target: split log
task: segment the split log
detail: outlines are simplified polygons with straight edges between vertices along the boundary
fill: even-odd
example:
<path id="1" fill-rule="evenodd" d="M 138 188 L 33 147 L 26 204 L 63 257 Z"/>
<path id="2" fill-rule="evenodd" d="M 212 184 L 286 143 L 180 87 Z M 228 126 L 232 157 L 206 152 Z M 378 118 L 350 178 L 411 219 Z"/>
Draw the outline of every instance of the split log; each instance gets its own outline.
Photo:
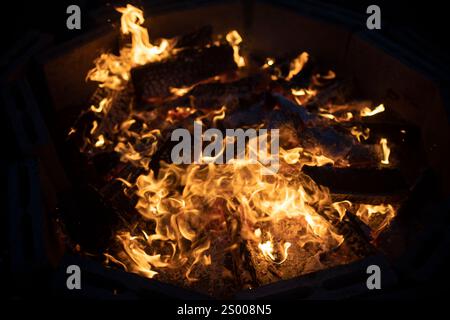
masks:
<path id="1" fill-rule="evenodd" d="M 151 63 L 141 67 L 133 69 L 131 73 L 132 79 L 137 97 L 144 101 L 151 101 L 152 98 L 160 98 L 170 95 L 170 87 L 182 87 L 189 86 L 208 78 L 224 73 L 236 70 L 237 67 L 233 58 L 233 49 L 228 45 L 221 45 L 219 46 L 213 46 L 200 49 L 187 49 L 160 62 Z"/>
<path id="2" fill-rule="evenodd" d="M 187 106 L 191 105 L 197 109 L 216 109 L 226 105 L 228 114 L 236 109 L 245 105 L 251 105 L 259 98 L 261 94 L 266 88 L 268 84 L 268 79 L 263 75 L 256 75 L 249 77 L 243 78 L 236 81 L 228 82 L 215 82 L 200 84 L 196 86 L 182 97 L 175 99 L 164 104 L 165 107 Z"/>

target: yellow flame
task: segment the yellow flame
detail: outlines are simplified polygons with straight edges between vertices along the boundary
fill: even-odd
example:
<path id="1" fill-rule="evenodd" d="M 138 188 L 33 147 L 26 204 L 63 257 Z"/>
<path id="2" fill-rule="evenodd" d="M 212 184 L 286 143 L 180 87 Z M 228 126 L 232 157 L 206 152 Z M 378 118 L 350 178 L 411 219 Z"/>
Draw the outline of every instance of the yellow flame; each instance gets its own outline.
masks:
<path id="1" fill-rule="evenodd" d="M 99 147 L 98 148 L 103 146 L 105 144 L 105 140 L 103 134 L 100 134 L 98 137 L 98 139 L 95 144 L 95 147 Z"/>
<path id="2" fill-rule="evenodd" d="M 396 215 L 396 211 L 392 205 L 388 204 L 373 205 L 369 204 L 360 204 L 356 213 L 357 216 L 367 225 L 372 229 L 372 235 L 375 239 L 389 224 Z"/>
<path id="3" fill-rule="evenodd" d="M 117 8 L 118 12 L 122 13 L 121 20 L 121 30 L 124 35 L 131 34 L 131 39 L 132 43 L 131 50 L 132 63 L 140 65 L 159 60 L 166 55 L 170 45 L 169 41 L 165 39 L 162 39 L 160 44 L 157 46 L 150 43 L 149 37 L 147 29 L 141 26 L 144 22 L 143 11 L 129 4 L 125 7 Z"/>
<path id="4" fill-rule="evenodd" d="M 76 129 L 74 128 L 70 128 L 69 133 L 68 131 L 68 136 L 69 136 L 75 133 L 76 131 Z"/>
<path id="5" fill-rule="evenodd" d="M 93 134 L 97 128 L 98 126 L 97 120 L 96 122 L 94 119 L 92 129 L 90 130 L 90 134 Z"/>
<path id="6" fill-rule="evenodd" d="M 239 49 L 240 42 L 241 44 L 243 40 L 239 33 L 235 30 L 232 31 L 231 31 L 226 35 L 226 39 L 232 47 L 233 48 L 234 56 L 234 60 L 236 64 L 239 68 L 243 67 L 246 65 L 245 60 L 240 54 L 239 52 L 240 48 Z"/>
<path id="7" fill-rule="evenodd" d="M 224 106 L 222 106 L 222 108 L 218 110 L 213 113 L 213 125 L 216 126 L 218 121 L 224 119 L 226 114 L 226 107 Z"/>
<path id="8" fill-rule="evenodd" d="M 384 104 L 381 104 L 372 110 L 371 109 L 367 107 L 363 108 L 360 112 L 361 117 L 369 117 L 385 111 L 385 109 Z"/>
<path id="9" fill-rule="evenodd" d="M 175 42 L 165 39 L 161 39 L 160 45 L 154 45 L 150 42 L 148 32 L 142 25 L 144 21 L 143 11 L 129 4 L 125 7 L 115 9 L 122 14 L 121 19 L 121 32 L 126 35 L 131 34 L 131 48 L 127 47 L 121 49 L 119 57 L 113 54 L 105 53 L 101 54 L 99 58 L 95 60 L 95 67 L 88 72 L 87 78 L 93 81 L 100 82 L 99 86 L 108 88 L 114 90 L 122 90 L 130 78 L 130 71 L 132 67 L 160 60 L 170 55 L 170 52 Z"/>
<path id="10" fill-rule="evenodd" d="M 258 244 L 258 247 L 263 255 L 266 259 L 277 264 L 281 264 L 285 262 L 287 260 L 288 256 L 288 250 L 291 246 L 291 242 L 285 242 L 283 245 L 283 249 L 281 255 L 281 260 L 278 261 L 277 257 L 275 255 L 275 250 L 273 246 L 272 236 L 270 232 L 268 232 L 268 236 L 271 240 L 261 243 Z M 261 229 L 256 229 L 259 230 Z"/>
<path id="11" fill-rule="evenodd" d="M 178 88 L 172 87 L 169 89 L 172 94 L 176 96 L 183 96 L 191 90 L 194 86 L 190 86 L 188 87 L 184 87 Z"/>
<path id="12" fill-rule="evenodd" d="M 328 119 L 335 120 L 336 118 L 333 114 L 325 113 L 319 113 L 320 116 Z"/>
<path id="13" fill-rule="evenodd" d="M 354 137 L 355 136 L 359 143 L 360 141 L 361 143 L 361 138 L 365 140 L 366 140 L 369 138 L 370 134 L 370 128 L 366 128 L 363 130 L 359 129 L 359 128 L 355 126 L 351 128 L 351 133 Z"/>
<path id="14" fill-rule="evenodd" d="M 327 74 L 323 75 L 319 74 L 316 74 L 316 77 L 319 77 L 323 79 L 330 80 L 335 79 L 336 77 L 336 73 L 334 71 L 330 70 L 328 70 Z"/>
<path id="15" fill-rule="evenodd" d="M 173 266 L 189 263 L 189 270 L 204 260 L 203 256 L 208 255 L 209 244 L 215 239 L 201 236 L 201 231 L 212 221 L 226 218 L 211 214 L 219 201 L 228 214 L 248 223 L 235 231 L 245 240 L 251 240 L 262 236 L 262 230 L 247 231 L 258 222 L 279 221 L 283 219 L 296 219 L 306 225 L 305 233 L 301 236 L 309 241 L 323 243 L 323 251 L 337 246 L 345 239 L 334 231 L 329 222 L 318 213 L 319 207 L 327 206 L 333 208 L 328 191 L 318 186 L 310 179 L 300 174 L 299 180 L 293 181 L 289 175 L 277 174 L 273 176 L 264 176 L 260 163 L 251 163 L 243 159 L 223 166 L 213 164 L 203 165 L 192 164 L 185 167 L 162 163 L 157 178 L 153 172 L 139 176 L 134 187 L 138 200 L 135 208 L 144 218 L 155 222 L 155 231 L 149 230 L 147 243 L 151 246 L 156 240 L 162 247 L 169 247 L 172 252 L 170 256 L 158 257 L 166 263 Z M 291 165 L 300 166 L 304 164 L 318 165 L 322 162 L 332 161 L 323 157 L 307 157 L 298 149 L 281 150 L 282 160 L 289 159 Z M 273 249 L 273 243 L 261 242 L 259 247 L 273 263 L 283 263 L 288 257 L 289 242 L 285 242 L 279 250 Z M 125 241 L 122 233 L 120 241 L 123 246 L 129 246 L 133 243 L 133 248 L 143 241 L 139 237 L 135 238 L 131 233 Z M 139 268 L 133 258 L 118 259 L 127 265 L 132 264 L 130 269 Z M 150 276 L 148 263 L 144 263 L 146 270 L 140 273 Z M 191 281 L 195 280 L 189 273 L 185 276 Z M 139 252 L 127 250 L 129 254 L 142 254 Z M 186 248 L 186 240 L 189 244 Z"/>
<path id="16" fill-rule="evenodd" d="M 383 156 L 383 160 L 382 158 L 381 163 L 386 165 L 389 164 L 390 149 L 387 144 L 388 142 L 386 138 L 381 138 L 380 140 L 380 144 L 382 148 Z"/>
<path id="17" fill-rule="evenodd" d="M 290 70 L 286 78 L 287 81 L 289 81 L 301 71 L 306 63 L 307 63 L 309 56 L 307 52 L 303 52 L 291 62 L 290 66 Z"/>
<path id="18" fill-rule="evenodd" d="M 317 94 L 317 90 L 311 89 L 306 89 L 303 88 L 299 89 L 291 89 L 291 93 L 295 96 L 304 96 L 306 95 L 311 96 L 315 96 Z"/>

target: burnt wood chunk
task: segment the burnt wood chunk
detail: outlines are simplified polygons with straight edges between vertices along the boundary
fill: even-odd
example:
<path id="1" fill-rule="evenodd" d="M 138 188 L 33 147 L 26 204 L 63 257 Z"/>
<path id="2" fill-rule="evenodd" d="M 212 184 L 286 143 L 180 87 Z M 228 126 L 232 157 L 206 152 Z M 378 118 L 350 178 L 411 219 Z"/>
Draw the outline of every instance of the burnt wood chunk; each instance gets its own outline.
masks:
<path id="1" fill-rule="evenodd" d="M 252 104 L 259 100 L 261 95 L 267 87 L 268 79 L 263 75 L 256 75 L 249 77 L 243 78 L 235 81 L 225 82 L 216 81 L 198 84 L 184 95 L 176 98 L 170 97 L 164 100 L 160 104 L 156 102 L 152 104 L 152 107 L 174 108 L 180 106 L 191 106 L 201 110 L 206 110 L 217 109 L 226 105 L 228 114 L 238 109 Z M 139 109 L 145 109 L 147 106 L 143 106 Z"/>
<path id="2" fill-rule="evenodd" d="M 145 101 L 150 101 L 154 98 L 160 98 L 170 95 L 170 87 L 176 88 L 189 86 L 208 78 L 224 73 L 235 70 L 237 67 L 233 58 L 233 49 L 227 45 L 221 45 L 219 46 L 213 46 L 200 49 L 187 49 L 182 51 L 177 54 L 159 62 L 151 63 L 141 67 L 133 69 L 131 74 L 137 97 Z"/>

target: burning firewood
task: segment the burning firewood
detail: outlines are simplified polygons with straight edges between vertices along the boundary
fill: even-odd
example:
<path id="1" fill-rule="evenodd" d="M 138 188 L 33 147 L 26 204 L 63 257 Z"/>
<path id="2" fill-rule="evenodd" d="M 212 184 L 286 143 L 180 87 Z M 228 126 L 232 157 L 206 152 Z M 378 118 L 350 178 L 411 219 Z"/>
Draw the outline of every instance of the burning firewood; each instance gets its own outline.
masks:
<path id="1" fill-rule="evenodd" d="M 183 92 L 182 89 L 180 93 L 175 92 L 176 98 L 171 97 L 160 104 L 165 108 L 173 108 L 179 106 L 190 106 L 194 108 L 203 110 L 207 109 L 214 110 L 223 106 L 227 106 L 227 112 L 230 113 L 239 108 L 251 104 L 259 98 L 266 88 L 268 84 L 268 80 L 264 74 L 260 74 L 228 82 L 215 81 L 197 84 Z"/>
<path id="2" fill-rule="evenodd" d="M 199 49 L 186 49 L 160 62 L 151 63 L 142 67 L 136 68 L 132 70 L 132 78 L 136 93 L 139 98 L 144 101 L 167 96 L 170 95 L 170 88 L 174 88 L 189 86 L 194 84 L 200 81 L 223 73 L 232 71 L 237 68 L 233 58 L 233 49 L 228 45 L 212 46 Z"/>
<path id="3" fill-rule="evenodd" d="M 116 226 L 114 243 L 107 253 L 109 260 L 130 272 L 183 286 L 219 297 L 229 297 L 238 290 L 266 284 L 354 261 L 372 254 L 373 249 L 362 229 L 369 228 L 373 236 L 378 236 L 397 214 L 392 204 L 364 202 L 360 199 L 351 204 L 351 196 L 380 195 L 384 192 L 400 193 L 406 188 L 399 170 L 394 170 L 389 158 L 392 145 L 383 135 L 371 140 L 362 119 L 384 111 L 384 105 L 373 106 L 370 101 L 352 99 L 354 87 L 342 79 L 337 80 L 334 72 L 317 73 L 306 52 L 297 53 L 292 61 L 286 61 L 277 67 L 275 60 L 267 58 L 263 66 L 255 71 L 240 54 L 239 45 L 243 40 L 235 30 L 225 36 L 228 44 L 212 42 L 211 29 L 207 27 L 174 39 L 163 39 L 156 45 L 150 42 L 146 29 L 142 27 L 143 12 L 131 6 L 118 9 L 123 14 L 122 32 L 131 37 L 131 46 L 122 49 L 119 56 L 104 53 L 95 62 L 95 68 L 89 72 L 88 78 L 100 83 L 88 111 L 83 114 L 71 133 L 85 156 L 84 164 L 96 173 L 87 179 L 102 199 L 119 212 L 123 223 Z M 175 144 L 171 136 L 175 129 L 184 129 L 188 136 L 194 129 L 194 122 L 216 130 L 216 138 L 227 129 L 257 128 L 279 129 L 280 144 L 277 171 L 268 176 L 263 173 L 261 161 L 252 162 L 247 159 L 225 163 L 178 163 L 170 157 Z M 245 152 L 251 144 L 244 141 Z"/>

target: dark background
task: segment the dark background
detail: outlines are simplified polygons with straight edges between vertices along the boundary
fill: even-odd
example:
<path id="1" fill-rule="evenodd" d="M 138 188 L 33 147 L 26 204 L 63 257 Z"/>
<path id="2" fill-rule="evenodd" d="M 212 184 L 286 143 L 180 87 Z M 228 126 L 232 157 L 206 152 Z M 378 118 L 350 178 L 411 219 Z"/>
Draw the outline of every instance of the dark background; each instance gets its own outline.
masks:
<path id="1" fill-rule="evenodd" d="M 109 6 L 122 5 L 128 2 L 137 4 L 145 2 L 158 4 L 165 3 L 184 2 L 179 0 L 140 0 L 120 1 L 98 0 L 13 0 L 2 1 L 1 8 L 2 16 L 1 20 L 2 28 L 2 42 L 8 44 L 23 32 L 31 28 L 50 33 L 55 35 L 57 39 L 62 40 L 76 36 L 77 32 L 67 30 L 65 25 L 67 16 L 66 11 L 67 6 L 71 4 L 78 4 L 82 11 L 82 32 L 89 28 L 89 21 L 83 20 L 83 12 Z M 412 31 L 425 39 L 437 49 L 441 50 L 445 56 L 450 56 L 450 45 L 448 39 L 448 13 L 445 1 L 437 0 L 419 1 L 397 0 L 323 0 L 319 2 L 332 4 L 353 11 L 358 14 L 365 14 L 366 8 L 373 3 L 381 7 L 383 25 L 388 24 L 398 30 Z M 305 2 L 315 2 L 310 0 Z"/>

